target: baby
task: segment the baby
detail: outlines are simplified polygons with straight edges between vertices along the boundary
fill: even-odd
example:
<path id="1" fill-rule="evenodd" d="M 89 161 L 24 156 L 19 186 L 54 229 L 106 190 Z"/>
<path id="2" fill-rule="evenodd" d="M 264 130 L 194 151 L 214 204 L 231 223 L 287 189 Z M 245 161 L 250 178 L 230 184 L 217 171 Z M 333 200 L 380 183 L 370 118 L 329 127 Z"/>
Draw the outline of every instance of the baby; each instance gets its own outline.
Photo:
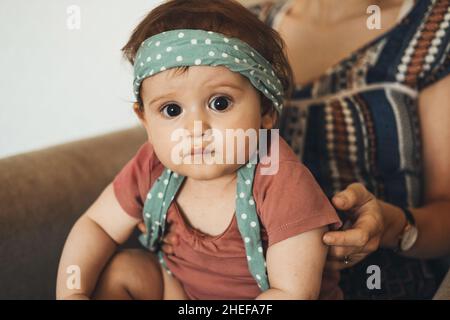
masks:
<path id="1" fill-rule="evenodd" d="M 154 9 L 137 27 L 123 50 L 134 67 L 135 111 L 146 130 L 148 139 L 74 226 L 69 235 L 63 251 L 58 272 L 57 298 L 138 299 L 294 299 L 341 298 L 341 293 L 337 285 L 339 275 L 322 274 L 328 248 L 321 241 L 330 224 L 338 228 L 341 224 L 335 211 L 307 168 L 303 166 L 275 128 L 283 105 L 283 98 L 291 83 L 291 71 L 283 52 L 282 41 L 276 33 L 235 1 L 184 0 L 167 2 Z M 115 253 L 117 245 L 124 243 L 142 220 L 148 231 L 139 238 L 147 250 L 126 250 Z M 180 226 L 180 241 L 172 255 L 164 255 L 161 248 L 168 223 Z M 80 270 L 79 285 L 69 285 L 67 270 Z"/>

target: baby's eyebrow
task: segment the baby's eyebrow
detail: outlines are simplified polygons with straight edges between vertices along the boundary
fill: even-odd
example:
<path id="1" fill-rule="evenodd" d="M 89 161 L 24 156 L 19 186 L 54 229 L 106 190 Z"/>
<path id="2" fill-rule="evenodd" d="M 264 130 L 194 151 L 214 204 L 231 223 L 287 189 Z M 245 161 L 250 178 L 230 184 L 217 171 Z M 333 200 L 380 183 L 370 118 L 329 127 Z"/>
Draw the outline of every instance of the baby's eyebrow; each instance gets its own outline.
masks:
<path id="1" fill-rule="evenodd" d="M 240 91 L 243 91 L 243 88 L 240 86 L 233 83 L 228 83 L 220 82 L 222 83 L 208 84 L 204 87 L 212 88 L 216 88 L 227 87 Z M 174 95 L 176 93 L 174 92 L 170 92 L 156 97 L 149 102 L 148 105 L 150 106 L 156 102 L 165 98 L 167 98 Z"/>
<path id="2" fill-rule="evenodd" d="M 174 93 L 175 92 L 171 92 L 158 96 L 151 100 L 150 101 L 148 104 L 149 106 L 160 100 L 167 98 L 173 95 Z"/>
<path id="3" fill-rule="evenodd" d="M 217 83 L 215 84 L 210 85 L 207 87 L 215 87 L 213 88 L 222 87 L 228 87 L 232 88 L 236 90 L 242 91 L 243 90 L 242 87 L 234 83 Z"/>

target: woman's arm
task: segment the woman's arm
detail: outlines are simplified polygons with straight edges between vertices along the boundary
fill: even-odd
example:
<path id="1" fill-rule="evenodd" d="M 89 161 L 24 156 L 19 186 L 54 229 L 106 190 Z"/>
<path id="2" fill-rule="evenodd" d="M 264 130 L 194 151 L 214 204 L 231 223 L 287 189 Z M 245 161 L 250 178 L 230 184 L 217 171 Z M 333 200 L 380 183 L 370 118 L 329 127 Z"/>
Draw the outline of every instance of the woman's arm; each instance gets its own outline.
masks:
<path id="1" fill-rule="evenodd" d="M 60 261 L 57 278 L 56 299 L 77 299 L 88 298 L 94 290 L 99 275 L 107 262 L 113 254 L 116 249 L 117 245 L 126 241 L 139 221 L 128 215 L 121 207 L 114 194 L 112 184 L 109 184 L 99 197 L 83 215 L 78 220 L 73 227 L 66 241 Z M 73 277 L 80 276 L 79 287 L 73 287 L 76 281 L 72 282 Z M 78 269 L 80 273 L 76 274 Z"/>
<path id="2" fill-rule="evenodd" d="M 450 254 L 450 76 L 447 76 L 423 91 L 419 98 L 419 112 L 423 147 L 422 147 L 424 166 L 424 205 L 419 208 L 410 209 L 416 220 L 419 236 L 414 246 L 402 255 L 419 258 L 435 258 Z M 331 269 L 341 269 L 350 267 L 363 259 L 378 248 L 380 244 L 384 247 L 393 248 L 397 246 L 399 237 L 405 224 L 406 219 L 401 208 L 377 199 L 360 183 L 351 185 L 331 199 L 337 209 L 348 211 L 355 216 L 356 222 L 346 231 L 332 231 L 325 234 L 324 242 L 331 246 L 327 266 Z M 346 256 L 352 258 L 346 265 L 343 261 Z"/>
<path id="3" fill-rule="evenodd" d="M 322 237 L 328 228 L 322 227 L 298 235 L 276 243 L 268 248 L 266 256 L 267 269 L 270 286 L 270 289 L 260 294 L 256 299 L 317 299 L 319 296 L 323 270 L 327 253 L 327 248 L 322 241 Z"/>
<path id="4" fill-rule="evenodd" d="M 422 136 L 425 185 L 424 196 L 424 206 L 411 210 L 415 218 L 419 234 L 416 244 L 404 254 L 413 257 L 432 258 L 450 254 L 450 75 L 441 80 L 422 91 L 419 98 L 419 112 Z M 382 245 L 389 247 L 396 245 L 398 235 L 404 224 L 404 217 L 399 209 L 389 204 L 382 204 L 384 214 L 389 227 L 382 238 Z"/>

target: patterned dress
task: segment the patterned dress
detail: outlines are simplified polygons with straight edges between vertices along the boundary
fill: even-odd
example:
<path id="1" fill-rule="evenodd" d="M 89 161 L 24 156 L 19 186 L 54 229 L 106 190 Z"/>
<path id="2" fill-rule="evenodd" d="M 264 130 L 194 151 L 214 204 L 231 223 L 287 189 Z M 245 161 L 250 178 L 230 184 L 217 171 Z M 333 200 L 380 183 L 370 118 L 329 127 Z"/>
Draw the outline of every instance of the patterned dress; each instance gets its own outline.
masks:
<path id="1" fill-rule="evenodd" d="M 423 161 L 421 157 L 421 137 L 418 114 L 418 95 L 422 90 L 450 73 L 450 0 L 419 0 L 411 2 L 408 10 L 393 28 L 359 49 L 332 67 L 316 81 L 296 88 L 290 100 L 285 103 L 279 131 L 303 162 L 311 171 L 329 198 L 353 182 L 361 182 L 380 199 L 398 206 L 407 207 L 420 207 L 423 203 L 424 186 L 423 179 Z M 441 277 L 432 262 L 406 258 L 384 249 L 380 249 L 359 264 L 341 273 L 341 286 L 347 299 L 427 299 L 433 296 Z M 263 21 L 276 29 L 276 25 L 293 1 L 283 0 L 259 3 L 248 8 Z M 368 277 L 367 267 L 371 265 L 378 265 L 381 270 L 381 289 L 368 290 L 366 282 Z"/>

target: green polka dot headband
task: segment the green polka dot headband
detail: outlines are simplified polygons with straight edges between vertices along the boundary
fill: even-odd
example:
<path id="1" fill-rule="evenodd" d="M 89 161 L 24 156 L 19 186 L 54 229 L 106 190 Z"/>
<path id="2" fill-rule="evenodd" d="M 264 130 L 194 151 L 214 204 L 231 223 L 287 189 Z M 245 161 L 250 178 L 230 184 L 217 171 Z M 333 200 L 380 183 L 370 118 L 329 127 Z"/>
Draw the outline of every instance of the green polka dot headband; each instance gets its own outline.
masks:
<path id="1" fill-rule="evenodd" d="M 141 45 L 137 53 L 134 65 L 134 92 L 137 100 L 140 101 L 140 87 L 143 80 L 158 73 L 174 67 L 205 65 L 203 66 L 223 66 L 234 72 L 237 72 L 249 79 L 253 86 L 264 94 L 273 104 L 277 111 L 281 113 L 284 93 L 282 84 L 276 75 L 270 63 L 259 53 L 246 43 L 236 38 L 229 38 L 222 34 L 210 31 L 191 29 L 179 29 L 160 33 L 145 40 Z"/>

